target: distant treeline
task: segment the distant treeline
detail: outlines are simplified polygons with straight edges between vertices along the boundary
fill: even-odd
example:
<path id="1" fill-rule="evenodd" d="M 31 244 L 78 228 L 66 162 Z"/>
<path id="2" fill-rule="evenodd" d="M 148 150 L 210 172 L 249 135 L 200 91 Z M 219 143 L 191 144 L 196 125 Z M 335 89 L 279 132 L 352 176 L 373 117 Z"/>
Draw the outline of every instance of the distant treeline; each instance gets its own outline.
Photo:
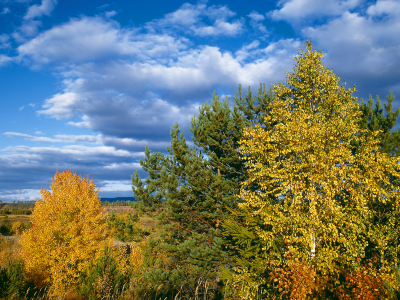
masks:
<path id="1" fill-rule="evenodd" d="M 13 213 L 14 211 L 29 210 L 33 210 L 36 202 L 36 200 L 26 201 L 21 201 L 5 202 L 4 200 L 0 200 L 0 214 L 31 214 L 31 212 L 19 213 Z M 101 203 L 102 201 L 103 206 L 129 206 L 136 202 L 135 198 L 131 197 L 121 197 L 119 198 L 101 198 Z M 12 211 L 6 213 L 2 211 Z"/>
<path id="2" fill-rule="evenodd" d="M 130 206 L 135 203 L 136 203 L 136 201 L 132 201 L 126 200 L 128 201 L 122 200 L 118 200 L 114 201 L 101 201 L 104 207 L 105 206 L 110 207 L 117 206 Z"/>
<path id="3" fill-rule="evenodd" d="M 0 215 L 30 215 L 32 214 L 32 210 L 26 209 L 3 209 L 1 210 L 0 211 Z"/>

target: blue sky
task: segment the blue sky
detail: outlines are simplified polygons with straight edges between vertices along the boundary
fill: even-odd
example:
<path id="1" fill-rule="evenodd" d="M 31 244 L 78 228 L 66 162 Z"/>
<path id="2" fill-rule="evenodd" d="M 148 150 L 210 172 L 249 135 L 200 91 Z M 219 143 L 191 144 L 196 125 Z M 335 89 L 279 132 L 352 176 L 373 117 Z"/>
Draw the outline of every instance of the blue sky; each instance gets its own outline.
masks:
<path id="1" fill-rule="evenodd" d="M 400 105 L 400 0 L 365 1 L 361 0 L 289 0 L 269 1 L 263 0 L 195 1 L 149 1 L 0 0 L 0 193 L 1 200 L 28 200 L 40 197 L 39 188 L 48 188 L 56 170 L 72 169 L 82 176 L 89 175 L 98 185 L 102 197 L 132 196 L 130 177 L 133 172 L 140 169 L 139 159 L 143 157 L 146 143 L 152 150 L 164 152 L 170 141 L 170 128 L 176 120 L 190 140 L 189 127 L 191 118 L 198 113 L 198 107 L 207 100 L 211 100 L 213 91 L 231 100 L 239 85 L 252 87 L 255 93 L 261 82 L 268 87 L 285 79 L 285 72 L 292 71 L 295 56 L 304 41 L 311 38 L 315 47 L 324 51 L 324 63 L 351 87 L 355 84 L 359 92 L 354 95 L 367 101 L 369 94 L 385 99 L 391 89 L 396 96 L 395 109 Z"/>

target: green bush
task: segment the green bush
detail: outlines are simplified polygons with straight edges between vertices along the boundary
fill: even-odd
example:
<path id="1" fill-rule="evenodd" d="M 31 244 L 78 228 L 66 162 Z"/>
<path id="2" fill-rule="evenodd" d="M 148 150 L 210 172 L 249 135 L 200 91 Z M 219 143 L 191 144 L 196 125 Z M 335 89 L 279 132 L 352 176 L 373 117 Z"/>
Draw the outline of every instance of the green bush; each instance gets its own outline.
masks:
<path id="1" fill-rule="evenodd" d="M 25 282 L 23 274 L 24 265 L 22 260 L 18 261 L 14 261 L 8 260 L 6 267 L 0 269 L 0 298 L 5 298 L 10 299 L 16 296 L 22 296 L 25 289 Z"/>
<path id="2" fill-rule="evenodd" d="M 109 247 L 105 247 L 104 252 L 97 263 L 90 261 L 86 274 L 81 276 L 80 281 L 76 287 L 77 293 L 87 299 L 91 300 L 98 299 L 112 295 L 119 295 L 126 284 L 125 289 L 127 289 L 129 281 L 129 274 L 125 276 L 118 270 L 118 262 L 111 254 L 111 250 Z"/>
<path id="3" fill-rule="evenodd" d="M 123 217 L 116 215 L 113 209 L 109 214 L 108 219 L 108 223 L 110 227 L 116 231 L 116 236 L 119 241 L 126 242 L 133 242 L 131 241 L 140 242 L 144 238 L 150 234 L 150 231 L 141 227 L 138 223 L 139 219 L 138 213 L 133 214 L 129 213 L 127 219 L 124 219 Z"/>
<path id="4" fill-rule="evenodd" d="M 0 226 L 0 233 L 3 235 L 11 235 L 12 227 L 11 222 L 9 220 L 7 215 L 6 215 L 3 220 Z"/>

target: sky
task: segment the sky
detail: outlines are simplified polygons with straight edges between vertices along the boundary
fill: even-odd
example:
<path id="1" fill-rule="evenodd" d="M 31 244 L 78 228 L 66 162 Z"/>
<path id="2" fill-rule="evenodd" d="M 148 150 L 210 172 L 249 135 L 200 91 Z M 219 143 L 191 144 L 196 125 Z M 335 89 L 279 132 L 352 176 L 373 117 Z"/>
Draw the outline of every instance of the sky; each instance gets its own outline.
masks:
<path id="1" fill-rule="evenodd" d="M 176 121 L 187 138 L 191 142 L 190 122 L 202 104 L 212 100 L 213 91 L 232 102 L 240 83 L 246 91 L 249 85 L 255 93 L 261 83 L 265 83 L 267 90 L 273 83 L 284 82 L 287 72 L 292 72 L 295 57 L 307 39 L 312 39 L 315 47 L 324 52 L 324 63 L 351 88 L 356 84 L 357 92 L 352 95 L 367 101 L 370 94 L 384 101 L 391 90 L 396 97 L 393 108 L 400 107 L 400 0 L 363 1 L 359 0 L 235 0 L 181 1 L 149 0 L 145 1 L 61 0 L 0 0 L 0 199 L 4 201 L 40 199 L 40 189 L 49 187 L 56 170 L 71 170 L 91 179 L 98 185 L 100 197 L 132 197 L 131 176 L 137 170 L 143 179 L 147 176 L 141 169 L 139 160 L 144 157 L 145 146 L 149 145 L 152 151 L 165 152 L 170 142 L 170 129 Z"/>

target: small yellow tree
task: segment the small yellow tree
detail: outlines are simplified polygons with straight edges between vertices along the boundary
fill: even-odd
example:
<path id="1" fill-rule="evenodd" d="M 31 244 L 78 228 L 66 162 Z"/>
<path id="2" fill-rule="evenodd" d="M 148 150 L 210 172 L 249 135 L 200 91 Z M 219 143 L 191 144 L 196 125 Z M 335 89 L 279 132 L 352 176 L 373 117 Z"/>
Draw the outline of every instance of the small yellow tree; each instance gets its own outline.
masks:
<path id="1" fill-rule="evenodd" d="M 113 242 L 109 235 L 109 230 L 107 226 L 107 215 L 103 213 L 103 208 L 94 182 L 69 171 L 65 171 L 61 173 L 57 170 L 51 184 L 51 192 L 45 189 L 41 189 L 42 200 L 36 202 L 32 217 L 32 225 L 31 229 L 24 231 L 21 239 L 22 249 L 22 255 L 25 261 L 27 275 L 40 286 L 52 286 L 54 294 L 64 293 L 65 288 L 76 282 L 90 259 L 98 256 L 102 247 Z"/>

